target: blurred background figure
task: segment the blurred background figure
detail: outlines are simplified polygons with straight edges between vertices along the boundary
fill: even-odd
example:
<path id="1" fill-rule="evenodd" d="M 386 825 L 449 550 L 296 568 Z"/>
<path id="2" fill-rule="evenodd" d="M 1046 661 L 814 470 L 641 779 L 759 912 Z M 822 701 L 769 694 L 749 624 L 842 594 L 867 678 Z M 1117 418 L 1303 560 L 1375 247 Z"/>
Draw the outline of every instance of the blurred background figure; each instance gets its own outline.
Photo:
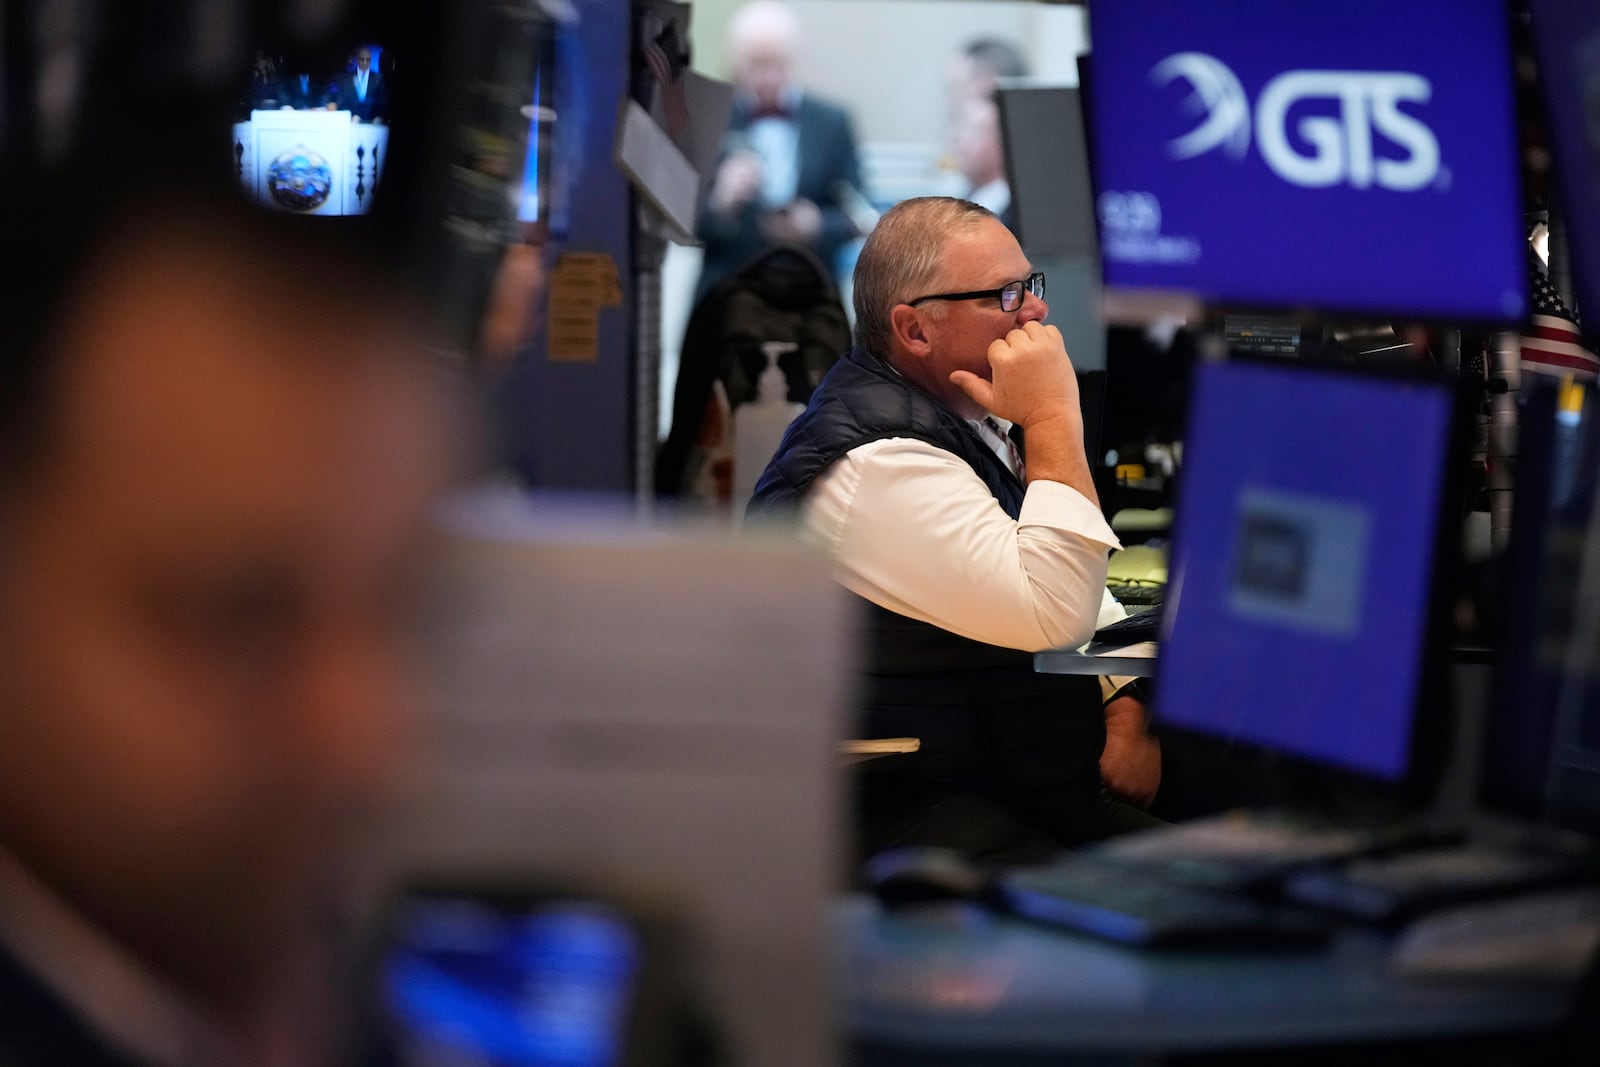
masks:
<path id="1" fill-rule="evenodd" d="M 851 117 L 841 108 L 818 98 L 794 82 L 794 64 L 800 46 L 798 21 L 789 6 L 772 0 L 755 0 L 736 11 L 729 32 L 738 87 L 722 159 L 713 178 L 697 227 L 705 248 L 696 301 L 718 281 L 776 242 L 797 243 L 815 252 L 829 270 L 836 269 L 841 248 L 857 234 L 840 201 L 862 185 Z"/>
<path id="2" fill-rule="evenodd" d="M 372 49 L 363 45 L 354 54 L 352 61 L 353 69 L 340 74 L 334 81 L 334 102 L 337 109 L 350 111 L 358 122 L 384 122 L 387 117 L 387 86 L 384 76 L 374 67 Z"/>
<path id="3" fill-rule="evenodd" d="M 949 189 L 951 194 L 972 200 L 994 212 L 1008 228 L 1015 230 L 1017 222 L 1008 181 L 996 91 L 1002 81 L 1028 77 L 1029 69 L 1020 47 L 999 37 L 977 37 L 966 42 L 950 58 L 944 71 L 948 116 L 946 169 L 958 176 Z"/>
<path id="4" fill-rule="evenodd" d="M 251 110 L 277 108 L 281 106 L 280 97 L 284 80 L 280 72 L 282 60 L 263 49 L 257 51 L 246 87 L 240 119 L 248 118 Z"/>
<path id="5" fill-rule="evenodd" d="M 949 61 L 947 68 L 947 87 L 949 111 L 953 122 L 957 121 L 966 104 L 971 100 L 991 100 L 1000 80 L 1026 77 L 1030 72 L 1021 50 L 1015 45 L 999 38 L 983 37 L 968 42 Z"/>
<path id="6" fill-rule="evenodd" d="M 997 102 L 987 98 L 971 98 L 962 104 L 952 132 L 953 161 L 966 186 L 963 196 L 995 213 L 1008 228 L 1016 229 L 1016 221 L 1006 169 Z"/>
<path id="7" fill-rule="evenodd" d="M 279 82 L 277 94 L 279 106 L 286 109 L 303 110 L 329 108 L 334 105 L 338 97 L 338 91 L 327 77 L 314 71 L 312 63 L 304 57 L 295 57 Z"/>

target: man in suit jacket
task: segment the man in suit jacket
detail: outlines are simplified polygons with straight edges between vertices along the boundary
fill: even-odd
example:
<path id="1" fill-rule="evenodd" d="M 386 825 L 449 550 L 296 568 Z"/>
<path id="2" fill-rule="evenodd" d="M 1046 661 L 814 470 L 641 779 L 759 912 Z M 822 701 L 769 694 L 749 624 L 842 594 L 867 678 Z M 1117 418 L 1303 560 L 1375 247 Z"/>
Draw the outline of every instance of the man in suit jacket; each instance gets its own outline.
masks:
<path id="1" fill-rule="evenodd" d="M 359 122 L 383 122 L 387 118 L 386 84 L 382 74 L 372 68 L 372 54 L 370 48 L 362 47 L 354 55 L 355 70 L 341 75 L 334 82 L 334 103 L 338 109 L 351 111 Z"/>
<path id="2" fill-rule="evenodd" d="M 774 0 L 755 0 L 737 11 L 729 27 L 738 85 L 724 153 L 702 208 L 698 228 L 705 249 L 697 301 L 720 279 L 777 242 L 797 243 L 810 248 L 832 269 L 844 244 L 859 235 L 843 207 L 844 185 L 855 191 L 861 186 L 855 139 L 850 118 L 844 110 L 801 89 L 792 79 L 798 36 L 798 21 L 790 8 Z"/>
<path id="3" fill-rule="evenodd" d="M 283 109 L 306 110 L 325 109 L 335 102 L 335 89 L 325 78 L 311 73 L 307 69 L 301 68 L 295 72 L 287 74 L 279 83 L 277 94 L 278 105 Z"/>

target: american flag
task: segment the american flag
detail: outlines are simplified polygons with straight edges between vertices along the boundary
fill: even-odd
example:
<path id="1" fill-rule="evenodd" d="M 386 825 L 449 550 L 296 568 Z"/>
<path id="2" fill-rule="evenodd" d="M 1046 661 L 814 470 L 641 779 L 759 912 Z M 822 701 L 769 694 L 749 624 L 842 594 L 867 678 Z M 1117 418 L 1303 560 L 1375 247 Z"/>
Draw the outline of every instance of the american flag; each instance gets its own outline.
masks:
<path id="1" fill-rule="evenodd" d="M 1533 304 L 1531 318 L 1520 339 L 1522 371 L 1591 380 L 1600 376 L 1600 357 L 1583 345 L 1575 315 L 1568 310 L 1548 278 L 1544 266 L 1530 247 L 1530 274 L 1532 278 Z"/>
<path id="2" fill-rule="evenodd" d="M 681 142 L 689 124 L 689 113 L 683 81 L 684 68 L 682 50 L 675 25 L 669 24 L 644 47 L 643 57 L 652 77 L 658 86 L 667 133 L 677 142 Z"/>

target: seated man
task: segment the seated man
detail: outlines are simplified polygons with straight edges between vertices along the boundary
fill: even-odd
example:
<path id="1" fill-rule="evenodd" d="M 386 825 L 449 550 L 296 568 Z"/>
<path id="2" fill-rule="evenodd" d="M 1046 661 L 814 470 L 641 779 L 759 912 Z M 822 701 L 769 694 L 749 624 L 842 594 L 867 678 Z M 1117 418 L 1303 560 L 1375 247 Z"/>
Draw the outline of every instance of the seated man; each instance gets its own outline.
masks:
<path id="1" fill-rule="evenodd" d="M 752 516 L 798 506 L 806 528 L 832 552 L 841 583 L 870 602 L 866 619 L 865 737 L 915 736 L 923 742 L 917 754 L 864 767 L 859 780 L 859 843 L 866 854 L 902 843 L 956 847 L 979 859 L 1025 861 L 1155 820 L 1106 796 L 1102 781 L 1143 802 L 1154 793 L 1160 758 L 1144 729 L 1142 705 L 1123 697 L 1106 704 L 1097 679 L 1035 673 L 1032 651 L 1087 641 L 1103 613 L 1108 550 L 1119 545 L 1099 510 L 1085 452 L 1076 377 L 1058 330 L 1044 324 L 1043 284 L 1011 234 L 988 210 L 964 200 L 931 197 L 905 201 L 885 214 L 863 248 L 855 273 L 856 347 L 830 371 L 761 477 L 750 506 Z M 1020 426 L 1027 454 L 1025 467 L 1007 431 Z"/>

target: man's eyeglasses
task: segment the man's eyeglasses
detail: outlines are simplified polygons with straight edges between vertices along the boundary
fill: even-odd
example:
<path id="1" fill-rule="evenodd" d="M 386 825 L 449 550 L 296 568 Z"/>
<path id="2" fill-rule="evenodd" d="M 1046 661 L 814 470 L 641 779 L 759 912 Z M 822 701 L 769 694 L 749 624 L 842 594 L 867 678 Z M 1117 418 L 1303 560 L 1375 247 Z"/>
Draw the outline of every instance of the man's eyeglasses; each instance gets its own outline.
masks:
<path id="1" fill-rule="evenodd" d="M 1014 312 L 1022 305 L 1025 291 L 1042 299 L 1045 293 L 1045 275 L 1041 272 L 1034 272 L 1025 279 L 1010 282 L 998 289 L 941 294 L 926 295 L 907 302 L 911 307 L 929 300 L 969 300 L 991 298 L 998 298 L 1003 312 Z"/>

